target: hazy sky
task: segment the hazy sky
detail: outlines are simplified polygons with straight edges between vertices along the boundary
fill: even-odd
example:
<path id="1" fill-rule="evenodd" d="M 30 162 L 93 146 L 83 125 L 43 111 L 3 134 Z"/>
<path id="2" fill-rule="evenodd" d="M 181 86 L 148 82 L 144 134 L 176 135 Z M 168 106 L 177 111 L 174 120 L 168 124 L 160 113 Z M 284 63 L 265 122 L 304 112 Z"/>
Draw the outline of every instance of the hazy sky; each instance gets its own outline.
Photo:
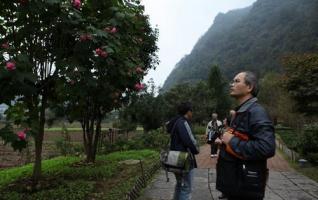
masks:
<path id="1" fill-rule="evenodd" d="M 154 79 L 156 86 L 163 86 L 164 82 L 176 64 L 184 55 L 189 54 L 197 41 L 208 29 L 213 23 L 215 16 L 222 11 L 224 13 L 230 10 L 238 8 L 243 8 L 253 4 L 257 0 L 141 0 L 142 4 L 145 5 L 145 12 L 149 15 L 151 26 L 159 28 L 159 36 L 157 44 L 159 48 L 158 55 L 160 62 L 155 71 L 151 70 L 145 78 L 145 82 L 152 78 Z"/>

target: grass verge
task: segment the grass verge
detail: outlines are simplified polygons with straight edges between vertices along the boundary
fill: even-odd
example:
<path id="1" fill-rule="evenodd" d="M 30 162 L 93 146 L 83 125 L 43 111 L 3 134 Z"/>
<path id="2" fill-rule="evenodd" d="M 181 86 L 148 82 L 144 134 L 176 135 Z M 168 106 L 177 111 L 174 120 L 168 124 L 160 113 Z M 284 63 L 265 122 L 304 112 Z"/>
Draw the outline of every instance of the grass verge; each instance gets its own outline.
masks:
<path id="1" fill-rule="evenodd" d="M 132 187 L 137 177 L 141 175 L 140 163 L 136 162 L 132 164 L 125 164 L 119 161 L 130 160 L 142 160 L 145 169 L 152 165 L 154 160 L 158 158 L 158 152 L 150 150 L 134 150 L 130 151 L 115 152 L 110 154 L 97 156 L 95 164 L 89 164 L 82 162 L 76 157 L 60 157 L 49 160 L 43 161 L 43 178 L 39 184 L 39 188 L 35 191 L 31 191 L 29 186 L 32 169 L 31 165 L 1 170 L 0 173 L 0 199 L 11 200 L 32 200 L 39 199 L 43 200 L 56 199 L 70 200 L 81 199 L 104 199 L 111 200 L 124 199 L 125 195 Z"/>

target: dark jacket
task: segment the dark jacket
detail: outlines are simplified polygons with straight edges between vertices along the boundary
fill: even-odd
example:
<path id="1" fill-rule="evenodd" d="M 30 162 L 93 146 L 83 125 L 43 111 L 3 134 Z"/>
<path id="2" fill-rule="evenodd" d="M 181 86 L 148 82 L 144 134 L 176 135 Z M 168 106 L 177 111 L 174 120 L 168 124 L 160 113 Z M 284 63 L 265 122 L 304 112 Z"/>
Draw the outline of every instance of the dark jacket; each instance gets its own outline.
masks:
<path id="1" fill-rule="evenodd" d="M 167 125 L 167 132 L 171 134 L 171 138 L 170 149 L 171 150 L 181 151 L 188 152 L 188 150 L 192 153 L 193 161 L 191 167 L 196 169 L 197 165 L 194 155 L 199 153 L 199 148 L 197 147 L 197 143 L 192 133 L 191 129 L 190 124 L 186 118 L 182 116 L 178 116 L 169 121 Z"/>
<path id="2" fill-rule="evenodd" d="M 248 195 L 241 191 L 235 191 L 234 188 L 238 188 L 233 178 L 237 176 L 239 163 L 243 162 L 254 168 L 259 169 L 261 173 L 267 173 L 267 159 L 275 155 L 275 141 L 274 128 L 272 123 L 263 107 L 257 103 L 257 98 L 251 98 L 236 109 L 236 114 L 231 124 L 231 128 L 247 136 L 250 139 L 246 141 L 236 136 L 231 139 L 229 143 L 230 147 L 241 159 L 225 151 L 225 145 L 222 145 L 217 165 L 217 181 L 216 185 L 217 189 L 227 194 L 242 196 Z M 263 191 L 250 191 L 252 195 L 260 197 L 264 196 L 265 186 Z"/>

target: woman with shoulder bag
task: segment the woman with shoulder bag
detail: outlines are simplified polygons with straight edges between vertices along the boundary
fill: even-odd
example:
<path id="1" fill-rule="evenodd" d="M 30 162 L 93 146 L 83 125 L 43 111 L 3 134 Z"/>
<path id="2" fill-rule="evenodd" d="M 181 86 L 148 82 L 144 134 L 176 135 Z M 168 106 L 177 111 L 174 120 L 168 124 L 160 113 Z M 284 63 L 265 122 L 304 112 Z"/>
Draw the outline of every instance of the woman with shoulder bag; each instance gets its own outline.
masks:
<path id="1" fill-rule="evenodd" d="M 167 130 L 171 135 L 170 150 L 186 152 L 189 152 L 191 157 L 190 162 L 188 168 L 185 173 L 179 173 L 175 172 L 176 182 L 174 197 L 174 200 L 190 200 L 191 198 L 192 187 L 193 173 L 193 169 L 197 167 L 197 164 L 194 155 L 199 153 L 199 148 L 197 147 L 197 143 L 192 133 L 190 125 L 190 121 L 192 118 L 192 107 L 191 103 L 187 102 L 185 103 L 181 103 L 178 107 L 178 116 L 168 122 L 167 126 Z"/>

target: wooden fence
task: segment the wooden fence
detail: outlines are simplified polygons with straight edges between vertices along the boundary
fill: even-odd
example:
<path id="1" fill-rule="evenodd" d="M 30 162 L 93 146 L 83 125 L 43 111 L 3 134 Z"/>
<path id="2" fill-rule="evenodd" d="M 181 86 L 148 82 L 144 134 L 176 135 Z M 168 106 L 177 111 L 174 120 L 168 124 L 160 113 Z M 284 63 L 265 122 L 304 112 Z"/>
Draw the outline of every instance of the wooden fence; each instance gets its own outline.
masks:
<path id="1" fill-rule="evenodd" d="M 159 160 L 155 160 L 155 161 L 151 163 L 155 163 L 150 167 L 151 168 L 145 169 L 142 161 L 140 159 L 140 168 L 141 176 L 137 178 L 137 179 L 134 186 L 132 188 L 126 195 L 126 200 L 136 200 L 140 195 L 141 190 L 146 187 L 148 182 L 155 173 L 161 166 L 161 165 Z"/>
<path id="2" fill-rule="evenodd" d="M 291 161 L 296 162 L 297 162 L 299 158 L 299 154 L 293 150 L 289 149 L 283 141 L 279 138 L 277 138 L 276 141 L 276 147 L 282 151 Z"/>

